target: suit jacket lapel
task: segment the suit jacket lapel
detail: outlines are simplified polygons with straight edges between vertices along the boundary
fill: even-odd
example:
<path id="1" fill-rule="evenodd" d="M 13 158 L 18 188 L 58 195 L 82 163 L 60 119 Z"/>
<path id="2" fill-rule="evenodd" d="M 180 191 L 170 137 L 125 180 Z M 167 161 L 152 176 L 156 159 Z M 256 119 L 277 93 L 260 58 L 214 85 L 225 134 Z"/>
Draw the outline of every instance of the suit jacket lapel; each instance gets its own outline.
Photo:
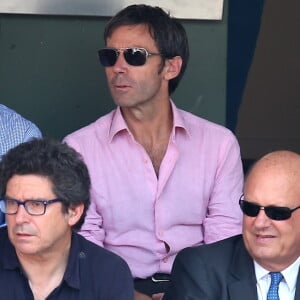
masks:
<path id="1" fill-rule="evenodd" d="M 300 279 L 299 270 L 298 268 L 298 273 L 296 285 L 295 298 L 295 300 L 300 300 Z"/>
<path id="2" fill-rule="evenodd" d="M 231 278 L 228 286 L 229 300 L 239 300 L 241 299 L 246 300 L 250 300 L 257 299 L 257 295 L 256 280 L 253 260 L 250 256 L 245 248 L 244 243 L 242 237 L 236 245 L 233 255 L 230 273 Z"/>

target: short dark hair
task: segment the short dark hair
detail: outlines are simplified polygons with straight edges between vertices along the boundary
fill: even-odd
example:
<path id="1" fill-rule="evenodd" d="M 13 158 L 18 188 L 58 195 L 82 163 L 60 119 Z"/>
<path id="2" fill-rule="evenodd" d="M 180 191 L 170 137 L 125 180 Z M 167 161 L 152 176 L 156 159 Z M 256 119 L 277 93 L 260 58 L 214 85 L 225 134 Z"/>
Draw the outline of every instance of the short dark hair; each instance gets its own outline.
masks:
<path id="1" fill-rule="evenodd" d="M 116 14 L 107 24 L 104 31 L 104 40 L 106 44 L 108 38 L 112 35 L 115 30 L 121 26 L 144 24 L 148 26 L 150 33 L 154 40 L 159 51 L 163 56 L 163 58 L 168 59 L 179 55 L 182 59 L 182 66 L 179 75 L 175 78 L 171 79 L 169 83 L 169 94 L 173 93 L 177 87 L 185 71 L 189 57 L 189 48 L 187 36 L 185 29 L 177 19 L 173 18 L 160 7 L 155 7 L 143 4 L 137 5 L 130 5 Z"/>
<path id="2" fill-rule="evenodd" d="M 64 212 L 70 207 L 75 207 L 80 204 L 84 204 L 84 210 L 82 215 L 78 222 L 73 227 L 73 229 L 79 229 L 83 223 L 87 209 L 90 203 L 90 179 L 88 170 L 79 153 L 66 144 L 49 138 L 38 138 L 21 144 L 10 150 L 4 155 L 0 164 L 0 189 L 1 197 L 5 196 L 7 183 L 14 175 L 26 175 L 31 174 L 40 175 L 48 178 L 53 185 L 53 193 L 62 200 Z"/>

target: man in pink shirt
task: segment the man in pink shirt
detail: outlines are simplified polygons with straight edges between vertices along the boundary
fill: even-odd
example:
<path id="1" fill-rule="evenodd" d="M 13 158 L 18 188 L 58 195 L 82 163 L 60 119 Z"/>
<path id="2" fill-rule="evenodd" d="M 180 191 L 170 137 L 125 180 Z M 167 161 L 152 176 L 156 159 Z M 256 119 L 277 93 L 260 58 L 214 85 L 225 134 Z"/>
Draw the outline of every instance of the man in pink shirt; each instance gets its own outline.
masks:
<path id="1" fill-rule="evenodd" d="M 92 182 L 91 204 L 80 233 L 90 240 L 118 254 L 126 260 L 135 279 L 135 300 L 155 299 L 166 290 L 173 261 L 177 253 L 185 247 L 209 243 L 241 233 L 241 220 L 242 216 L 237 204 L 242 192 L 243 174 L 239 148 L 236 138 L 228 129 L 193 115 L 177 108 L 170 98 L 184 73 L 189 55 L 188 43 L 186 33 L 182 25 L 159 8 L 146 5 L 131 5 L 118 13 L 108 24 L 104 33 L 106 48 L 99 50 L 99 59 L 105 70 L 110 91 L 117 108 L 93 123 L 67 136 L 64 140 L 81 153 L 89 169 Z"/>

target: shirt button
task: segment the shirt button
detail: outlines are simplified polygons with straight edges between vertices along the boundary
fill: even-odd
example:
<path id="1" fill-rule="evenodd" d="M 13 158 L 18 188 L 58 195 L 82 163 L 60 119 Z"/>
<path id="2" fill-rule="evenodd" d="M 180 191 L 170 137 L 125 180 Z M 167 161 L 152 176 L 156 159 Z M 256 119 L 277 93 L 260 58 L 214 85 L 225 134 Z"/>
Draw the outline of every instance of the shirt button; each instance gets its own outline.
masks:
<path id="1" fill-rule="evenodd" d="M 164 257 L 166 258 L 163 258 L 163 262 L 166 263 L 168 262 L 168 257 Z"/>

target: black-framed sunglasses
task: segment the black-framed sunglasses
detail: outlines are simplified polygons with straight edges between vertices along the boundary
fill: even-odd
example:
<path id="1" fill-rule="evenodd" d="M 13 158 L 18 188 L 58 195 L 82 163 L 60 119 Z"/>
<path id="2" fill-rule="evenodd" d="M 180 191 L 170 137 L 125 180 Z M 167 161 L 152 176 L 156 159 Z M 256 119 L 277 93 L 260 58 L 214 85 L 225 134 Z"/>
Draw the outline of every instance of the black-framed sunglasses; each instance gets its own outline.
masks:
<path id="1" fill-rule="evenodd" d="M 289 219 L 294 211 L 300 208 L 300 206 L 290 209 L 292 208 L 277 206 L 261 206 L 257 204 L 248 201 L 244 199 L 244 196 L 242 196 L 239 201 L 239 204 L 241 209 L 244 214 L 250 217 L 255 217 L 259 214 L 260 210 L 264 210 L 265 213 L 270 219 L 278 221 L 285 220 Z"/>
<path id="2" fill-rule="evenodd" d="M 49 200 L 28 200 L 22 201 L 14 199 L 8 198 L 2 198 L 4 199 L 0 199 L 0 210 L 4 213 L 10 215 L 12 215 L 17 214 L 19 206 L 23 205 L 26 211 L 29 215 L 33 215 L 36 216 L 45 214 L 47 206 L 50 204 L 58 202 L 62 202 L 64 200 L 56 198 Z"/>
<path id="3" fill-rule="evenodd" d="M 99 59 L 101 63 L 104 67 L 110 67 L 114 66 L 117 60 L 120 53 L 123 53 L 125 59 L 128 64 L 132 66 L 143 66 L 146 62 L 148 57 L 151 56 L 162 55 L 159 53 L 152 53 L 148 51 L 144 48 L 136 47 L 133 47 L 129 48 L 122 48 L 118 49 L 114 48 L 104 48 L 99 50 L 98 53 Z"/>

